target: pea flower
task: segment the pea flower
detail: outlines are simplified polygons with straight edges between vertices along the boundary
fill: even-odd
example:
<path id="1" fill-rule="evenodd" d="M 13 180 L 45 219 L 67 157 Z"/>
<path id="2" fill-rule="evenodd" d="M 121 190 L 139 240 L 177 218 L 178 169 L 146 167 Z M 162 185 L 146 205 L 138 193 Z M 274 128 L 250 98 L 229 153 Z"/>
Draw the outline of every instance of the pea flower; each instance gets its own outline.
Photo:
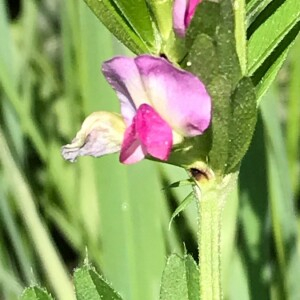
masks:
<path id="1" fill-rule="evenodd" d="M 183 138 L 200 135 L 209 127 L 211 116 L 211 99 L 207 92 L 203 83 L 194 75 L 186 71 L 177 68 L 163 58 L 146 55 L 142 55 L 135 58 L 123 57 L 116 57 L 104 63 L 102 69 L 107 80 L 116 92 L 120 101 L 121 115 L 107 112 L 97 112 L 90 115 L 84 122 L 80 130 L 71 144 L 65 145 L 62 149 L 62 154 L 66 160 L 75 161 L 78 156 L 91 155 L 96 157 L 120 151 L 120 161 L 128 165 L 139 161 L 149 155 L 163 161 L 167 160 L 174 145 L 182 142 Z"/>
<path id="2" fill-rule="evenodd" d="M 200 0 L 174 0 L 173 11 L 173 26 L 174 30 L 178 36 L 183 37 L 184 37 L 187 29 L 194 15 L 197 5 L 202 1 Z"/>

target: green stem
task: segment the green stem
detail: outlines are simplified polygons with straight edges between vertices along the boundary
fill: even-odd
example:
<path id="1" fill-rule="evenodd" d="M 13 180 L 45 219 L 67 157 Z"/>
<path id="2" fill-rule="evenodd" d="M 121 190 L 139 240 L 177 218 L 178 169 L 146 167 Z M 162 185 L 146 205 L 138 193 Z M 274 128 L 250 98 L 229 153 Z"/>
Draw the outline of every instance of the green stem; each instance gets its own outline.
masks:
<path id="1" fill-rule="evenodd" d="M 198 237 L 200 285 L 200 299 L 209 300 L 221 300 L 223 296 L 222 294 L 221 281 L 221 228 L 222 212 L 225 202 L 225 200 L 232 186 L 236 183 L 237 173 L 236 173 L 225 176 L 221 181 L 214 178 L 204 183 L 205 184 L 197 182 L 195 193 L 198 200 Z"/>
<path id="2" fill-rule="evenodd" d="M 219 203 L 218 195 L 216 190 L 210 190 L 204 193 L 198 203 L 199 214 L 198 225 L 199 226 L 198 233 L 199 260 L 200 282 L 200 299 L 210 300 L 215 299 L 222 299 L 221 284 L 220 250 L 220 235 L 221 207 Z"/>

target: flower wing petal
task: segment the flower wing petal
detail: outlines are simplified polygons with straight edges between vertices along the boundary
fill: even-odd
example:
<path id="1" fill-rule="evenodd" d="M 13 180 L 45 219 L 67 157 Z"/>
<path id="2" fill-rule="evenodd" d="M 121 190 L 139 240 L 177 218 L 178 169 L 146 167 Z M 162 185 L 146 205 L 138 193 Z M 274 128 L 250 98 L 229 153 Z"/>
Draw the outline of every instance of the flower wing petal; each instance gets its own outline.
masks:
<path id="1" fill-rule="evenodd" d="M 172 129 L 159 115 L 152 107 L 147 104 L 142 104 L 138 109 L 131 125 L 126 130 L 121 150 L 120 159 L 121 162 L 127 164 L 135 163 L 143 159 L 148 154 L 161 160 L 167 160 L 171 151 L 172 145 Z"/>
<path id="2" fill-rule="evenodd" d="M 120 162 L 124 163 L 125 164 L 132 164 L 140 161 L 146 156 L 146 152 L 144 150 L 141 144 L 136 131 L 136 118 L 134 118 L 131 125 L 127 128 L 125 132 L 120 154 Z"/>
<path id="3" fill-rule="evenodd" d="M 202 134 L 206 130 L 210 123 L 211 115 L 211 99 L 203 83 L 194 75 L 186 71 L 178 69 L 164 59 L 147 55 L 143 55 L 136 58 L 135 61 L 142 79 L 146 91 L 152 106 L 169 125 L 179 133 L 185 136 L 194 136 Z"/>
<path id="4" fill-rule="evenodd" d="M 112 153 L 118 152 L 120 150 L 124 132 L 125 130 L 125 124 L 120 115 L 107 112 L 95 112 L 85 119 L 80 130 L 76 135 L 71 144 L 66 145 L 62 147 L 62 156 L 67 160 L 74 162 L 78 156 L 88 156 L 86 155 L 97 157 Z"/>
<path id="5" fill-rule="evenodd" d="M 171 151 L 172 145 L 173 144 L 172 137 L 172 129 L 160 116 L 152 107 L 146 104 L 142 104 L 139 108 L 137 112 L 136 119 L 136 130 L 142 145 L 146 152 L 152 156 L 161 160 L 167 160 Z"/>

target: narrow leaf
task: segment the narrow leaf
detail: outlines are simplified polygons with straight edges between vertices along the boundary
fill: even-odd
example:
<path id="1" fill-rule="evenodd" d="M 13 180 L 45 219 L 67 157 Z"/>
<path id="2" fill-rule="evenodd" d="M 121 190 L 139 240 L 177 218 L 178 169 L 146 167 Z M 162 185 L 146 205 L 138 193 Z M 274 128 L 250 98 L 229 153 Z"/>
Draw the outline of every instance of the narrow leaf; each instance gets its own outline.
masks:
<path id="1" fill-rule="evenodd" d="M 74 281 L 76 293 L 77 300 L 98 300 L 102 299 L 121 300 L 121 296 L 115 291 L 113 289 L 91 266 L 86 265 L 81 268 L 77 269 L 74 274 Z"/>
<path id="2" fill-rule="evenodd" d="M 254 85 L 256 85 L 257 93 L 257 103 L 259 104 L 261 98 L 265 93 L 270 86 L 284 62 L 287 56 L 289 49 L 291 48 L 295 41 L 300 29 L 300 22 L 298 22 L 292 29 L 284 38 L 277 47 L 272 53 L 266 60 L 253 75 L 252 78 Z"/>
<path id="3" fill-rule="evenodd" d="M 266 18 L 258 28 L 251 36 L 248 43 L 248 74 L 253 74 L 267 58 L 282 40 L 297 23 L 300 19 L 300 0 L 286 0 L 278 7 L 271 3 L 266 9 L 270 8 L 274 11 L 266 12 L 271 15 Z"/>

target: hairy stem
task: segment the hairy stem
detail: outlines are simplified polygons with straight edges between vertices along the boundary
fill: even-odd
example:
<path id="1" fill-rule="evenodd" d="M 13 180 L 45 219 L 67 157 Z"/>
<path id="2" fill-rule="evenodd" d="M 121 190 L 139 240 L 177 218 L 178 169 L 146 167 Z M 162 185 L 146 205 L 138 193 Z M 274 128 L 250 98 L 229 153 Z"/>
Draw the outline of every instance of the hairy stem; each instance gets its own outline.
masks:
<path id="1" fill-rule="evenodd" d="M 198 183 L 195 192 L 198 199 L 198 238 L 199 260 L 200 284 L 200 299 L 211 300 L 222 300 L 221 275 L 221 226 L 222 212 L 227 194 L 228 196 L 229 187 L 236 182 L 237 174 L 228 175 L 218 182 L 217 180 L 213 179 L 213 181 L 205 184 Z"/>

